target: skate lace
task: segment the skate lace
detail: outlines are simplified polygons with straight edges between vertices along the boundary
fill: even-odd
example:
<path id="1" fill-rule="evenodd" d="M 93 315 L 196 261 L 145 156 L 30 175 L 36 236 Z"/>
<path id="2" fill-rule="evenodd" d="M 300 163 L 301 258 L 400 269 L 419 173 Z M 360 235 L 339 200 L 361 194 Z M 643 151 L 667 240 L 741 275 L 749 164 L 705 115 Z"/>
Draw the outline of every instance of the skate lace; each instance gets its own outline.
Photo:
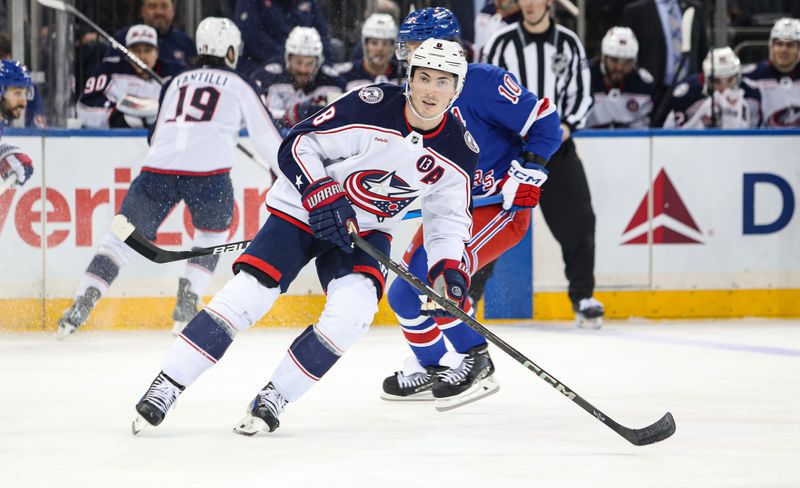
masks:
<path id="1" fill-rule="evenodd" d="M 396 374 L 398 379 L 398 383 L 401 388 L 417 387 L 426 383 L 430 381 L 430 374 L 426 373 L 413 373 L 407 377 L 403 372 L 398 371 Z"/>
<path id="2" fill-rule="evenodd" d="M 179 395 L 180 394 L 180 390 L 164 377 L 159 375 L 148 390 L 143 399 L 144 400 L 158 407 L 163 412 L 167 412 Z"/>
<path id="3" fill-rule="evenodd" d="M 442 381 L 452 384 L 457 384 L 463 381 L 468 377 L 474 366 L 474 357 L 468 355 L 457 368 L 448 369 L 438 373 L 438 378 Z"/>
<path id="4" fill-rule="evenodd" d="M 257 394 L 259 406 L 264 406 L 269 409 L 272 414 L 277 417 L 281 414 L 288 401 L 283 398 L 282 395 L 273 388 L 269 388 L 264 390 L 263 390 Z"/>

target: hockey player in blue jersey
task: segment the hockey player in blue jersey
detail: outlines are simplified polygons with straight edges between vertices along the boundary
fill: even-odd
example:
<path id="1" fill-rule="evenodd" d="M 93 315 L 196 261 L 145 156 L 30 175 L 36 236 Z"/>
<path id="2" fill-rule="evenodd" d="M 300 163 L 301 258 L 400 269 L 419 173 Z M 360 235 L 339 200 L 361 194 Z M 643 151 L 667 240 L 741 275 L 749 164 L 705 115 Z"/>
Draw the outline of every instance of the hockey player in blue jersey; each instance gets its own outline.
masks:
<path id="1" fill-rule="evenodd" d="M 26 68 L 17 61 L 3 59 L 0 63 L 0 115 L 4 121 L 0 128 L 0 135 L 6 124 L 21 117 L 32 95 L 33 86 L 30 75 Z M 3 142 L 0 145 L 0 186 L 3 190 L 15 184 L 19 186 L 23 185 L 33 175 L 33 165 L 31 159 L 17 146 Z"/>
<path id="2" fill-rule="evenodd" d="M 655 85 L 653 76 L 644 68 L 636 66 L 638 51 L 638 42 L 632 30 L 626 27 L 612 27 L 603 38 L 601 45 L 601 60 L 591 66 L 593 106 L 587 117 L 586 128 L 629 128 L 644 129 L 650 126 L 650 115 L 654 107 L 653 96 Z"/>
<path id="3" fill-rule="evenodd" d="M 492 262 L 522 239 L 530 226 L 532 208 L 538 204 L 540 187 L 548 177 L 543 166 L 561 144 L 561 129 L 556 107 L 546 99 L 540 99 L 518 84 L 513 75 L 498 67 L 485 64 L 469 64 L 466 84 L 451 112 L 464 122 L 480 148 L 480 159 L 472 181 L 472 196 L 475 200 L 498 194 L 503 195 L 503 203 L 476 208 L 473 214 L 473 232 L 467 243 L 463 260 L 470 275 Z M 384 380 L 382 398 L 390 400 L 436 399 L 438 409 L 448 409 L 493 393 L 499 387 L 493 376 L 494 368 L 488 353 L 486 339 L 462 322 L 425 309 L 416 290 L 402 280 L 395 280 L 388 292 L 389 303 L 397 316 L 406 339 L 414 353 L 395 374 Z M 432 36 L 460 40 L 460 26 L 450 10 L 439 7 L 417 10 L 409 15 L 399 29 L 397 57 L 408 56 L 420 42 Z M 404 263 L 418 277 L 425 277 L 426 249 L 422 244 L 426 224 L 422 225 L 405 254 Z M 454 346 L 454 351 L 447 351 L 444 336 Z"/>
<path id="4" fill-rule="evenodd" d="M 83 127 L 92 128 L 105 128 L 150 127 L 155 121 L 162 84 L 126 58 L 120 52 L 118 55 L 106 57 L 87 80 L 77 104 L 77 113 Z M 128 29 L 126 37 L 126 48 L 136 55 L 165 81 L 169 81 L 175 75 L 183 71 L 185 67 L 175 63 L 159 59 L 158 37 L 155 28 L 141 24 L 132 26 Z"/>
<path id="5" fill-rule="evenodd" d="M 770 34 L 769 59 L 749 68 L 743 72 L 745 78 L 753 81 L 758 87 L 761 97 L 761 106 L 763 119 L 762 126 L 767 127 L 785 128 L 790 127 L 800 127 L 800 62 L 800 19 L 788 18 L 782 18 L 775 22 Z"/>
<path id="6" fill-rule="evenodd" d="M 753 81 L 741 77 L 742 70 L 739 58 L 729 46 L 710 50 L 703 62 L 703 73 L 689 76 L 673 90 L 669 103 L 670 111 L 664 123 L 664 128 L 695 129 L 715 128 L 728 129 L 746 129 L 758 127 L 761 123 L 760 94 L 757 87 Z"/>
<path id="7" fill-rule="evenodd" d="M 362 28 L 361 37 L 363 53 L 362 58 L 336 65 L 336 70 L 346 83 L 345 89 L 348 91 L 366 84 L 384 82 L 399 84 L 400 78 L 398 63 L 394 56 L 394 46 L 397 35 L 397 25 L 390 14 L 376 13 L 367 18 Z"/>
<path id="8" fill-rule="evenodd" d="M 174 342 L 162 364 L 162 369 L 136 406 L 137 416 L 131 428 L 135 434 L 148 425 L 159 425 L 178 396 L 204 372 L 220 360 L 236 336 L 264 316 L 305 265 L 313 259 L 327 299 L 318 322 L 308 327 L 294 341 L 269 381 L 248 406 L 246 416 L 233 430 L 245 436 L 276 429 L 286 404 L 297 400 L 327 373 L 343 353 L 368 330 L 384 290 L 386 268 L 359 248 L 353 248 L 349 230 L 354 229 L 382 253 L 389 254 L 391 239 L 412 202 L 420 202 L 425 230 L 425 245 L 428 252 L 427 279 L 433 289 L 462 308 L 466 301 L 469 278 L 460 261 L 472 226 L 470 188 L 479 150 L 470 134 L 458 119 L 446 113 L 462 88 L 468 68 L 462 48 L 456 43 L 431 38 L 418 48 L 411 59 L 406 88 L 389 84 L 372 84 L 352 92 L 294 127 L 282 144 L 278 155 L 279 177 L 266 197 L 270 216 L 233 267 L 236 274 L 192 320 Z"/>

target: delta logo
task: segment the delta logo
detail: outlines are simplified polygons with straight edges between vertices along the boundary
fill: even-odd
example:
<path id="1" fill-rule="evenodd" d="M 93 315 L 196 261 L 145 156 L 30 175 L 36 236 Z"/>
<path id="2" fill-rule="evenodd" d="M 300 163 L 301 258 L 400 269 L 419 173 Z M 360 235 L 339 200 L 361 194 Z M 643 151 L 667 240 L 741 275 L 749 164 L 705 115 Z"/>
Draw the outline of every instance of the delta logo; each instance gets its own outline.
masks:
<path id="1" fill-rule="evenodd" d="M 689 211 L 663 167 L 655 179 L 652 189 L 653 213 L 652 223 L 648 223 L 648 201 L 651 192 L 646 193 L 630 221 L 622 234 L 624 240 L 622 245 L 642 245 L 651 243 L 648 239 L 652 235 L 652 244 L 702 244 L 702 232 Z M 648 234 L 651 226 L 653 234 Z"/>

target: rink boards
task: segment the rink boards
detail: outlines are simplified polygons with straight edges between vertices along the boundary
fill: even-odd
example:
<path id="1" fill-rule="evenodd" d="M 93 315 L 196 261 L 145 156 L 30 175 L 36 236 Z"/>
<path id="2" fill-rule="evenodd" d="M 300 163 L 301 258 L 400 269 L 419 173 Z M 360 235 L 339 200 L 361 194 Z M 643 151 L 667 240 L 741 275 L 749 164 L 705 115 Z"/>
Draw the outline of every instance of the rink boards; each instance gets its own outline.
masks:
<path id="1" fill-rule="evenodd" d="M 576 142 L 588 176 L 597 220 L 596 243 L 597 296 L 605 302 L 611 317 L 800 316 L 800 226 L 795 215 L 800 179 L 800 131 L 721 133 L 583 132 Z M 23 187 L 0 196 L 0 330 L 49 329 L 69 302 L 71 294 L 144 158 L 148 147 L 141 131 L 50 131 L 43 134 L 23 131 L 4 135 L 4 141 L 21 146 L 33 159 L 36 169 L 33 179 Z M 94 328 L 167 327 L 182 264 L 157 265 L 137 257 L 121 274 L 91 320 Z M 570 316 L 560 251 L 538 212 L 534 219 L 534 311 L 537 319 L 562 319 Z M 263 170 L 240 155 L 232 170 L 237 208 L 230 240 L 250 238 L 268 215 L 262 202 L 267 188 Z M 306 268 L 263 323 L 294 325 L 314 322 L 324 300 L 313 267 Z M 158 244 L 171 249 L 188 248 L 193 228 L 182 204 L 171 213 L 160 230 Z M 411 220 L 394 240 L 397 259 L 417 225 Z M 223 257 L 211 290 L 216 290 L 230 275 L 231 256 Z M 507 287 L 516 287 L 514 272 L 492 278 Z M 375 323 L 395 323 L 385 302 Z"/>

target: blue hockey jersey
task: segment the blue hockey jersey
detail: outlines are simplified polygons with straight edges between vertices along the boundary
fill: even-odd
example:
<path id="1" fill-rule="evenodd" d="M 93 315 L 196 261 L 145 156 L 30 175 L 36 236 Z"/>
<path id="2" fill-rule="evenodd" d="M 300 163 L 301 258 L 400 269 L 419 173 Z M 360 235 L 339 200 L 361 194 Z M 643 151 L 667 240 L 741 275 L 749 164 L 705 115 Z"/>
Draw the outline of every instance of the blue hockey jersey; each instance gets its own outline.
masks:
<path id="1" fill-rule="evenodd" d="M 518 83 L 514 75 L 494 65 L 475 63 L 469 65 L 464 87 L 451 112 L 462 120 L 480 147 L 480 159 L 474 176 L 472 194 L 476 199 L 499 192 L 498 184 L 506 174 L 512 160 L 518 159 L 523 151 L 529 151 L 547 160 L 554 154 L 561 144 L 560 120 L 555 105 L 547 99 L 540 99 Z"/>

